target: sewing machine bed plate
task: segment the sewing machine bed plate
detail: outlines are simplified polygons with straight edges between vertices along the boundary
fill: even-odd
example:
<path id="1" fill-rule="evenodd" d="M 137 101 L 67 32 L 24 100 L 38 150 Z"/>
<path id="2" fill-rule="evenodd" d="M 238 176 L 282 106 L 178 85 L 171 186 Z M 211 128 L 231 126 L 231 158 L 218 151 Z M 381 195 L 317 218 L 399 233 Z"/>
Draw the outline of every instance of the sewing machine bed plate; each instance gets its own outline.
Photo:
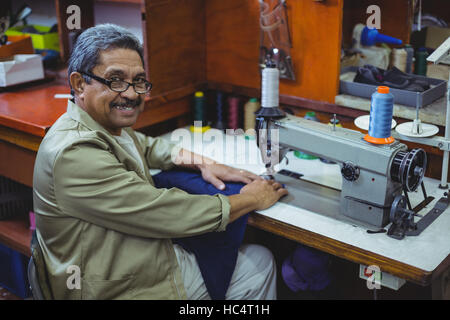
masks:
<path id="1" fill-rule="evenodd" d="M 333 188 L 321 185 L 316 183 L 294 178 L 281 174 L 275 174 L 275 180 L 285 185 L 289 192 L 289 194 L 281 199 L 280 202 L 316 213 L 365 229 L 375 231 L 381 228 L 350 218 L 339 213 L 340 201 L 340 191 Z"/>

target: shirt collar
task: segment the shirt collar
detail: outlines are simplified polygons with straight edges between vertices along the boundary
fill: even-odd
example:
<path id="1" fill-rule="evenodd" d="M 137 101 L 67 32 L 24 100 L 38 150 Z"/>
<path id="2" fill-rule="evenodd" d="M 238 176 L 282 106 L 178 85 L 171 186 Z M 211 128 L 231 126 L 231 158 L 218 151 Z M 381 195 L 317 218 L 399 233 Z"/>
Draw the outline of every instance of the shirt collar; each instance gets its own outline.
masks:
<path id="1" fill-rule="evenodd" d="M 68 100 L 67 111 L 67 115 L 68 113 L 69 117 L 78 122 L 79 122 L 89 128 L 90 130 L 95 131 L 101 131 L 107 134 L 112 136 L 112 134 L 108 132 L 105 128 L 96 121 L 84 110 L 71 100 Z"/>

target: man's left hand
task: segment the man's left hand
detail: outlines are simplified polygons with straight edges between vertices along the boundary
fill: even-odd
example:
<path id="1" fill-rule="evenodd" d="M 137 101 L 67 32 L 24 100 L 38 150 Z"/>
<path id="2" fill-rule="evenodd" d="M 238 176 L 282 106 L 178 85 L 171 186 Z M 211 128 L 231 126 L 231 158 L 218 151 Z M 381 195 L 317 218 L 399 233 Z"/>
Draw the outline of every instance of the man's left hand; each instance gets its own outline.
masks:
<path id="1" fill-rule="evenodd" d="M 246 184 L 250 183 L 255 180 L 263 178 L 246 170 L 242 170 L 233 168 L 222 164 L 215 163 L 211 164 L 207 164 L 201 167 L 201 173 L 204 180 L 214 185 L 218 189 L 222 191 L 225 187 L 224 181 L 233 182 L 241 182 Z"/>

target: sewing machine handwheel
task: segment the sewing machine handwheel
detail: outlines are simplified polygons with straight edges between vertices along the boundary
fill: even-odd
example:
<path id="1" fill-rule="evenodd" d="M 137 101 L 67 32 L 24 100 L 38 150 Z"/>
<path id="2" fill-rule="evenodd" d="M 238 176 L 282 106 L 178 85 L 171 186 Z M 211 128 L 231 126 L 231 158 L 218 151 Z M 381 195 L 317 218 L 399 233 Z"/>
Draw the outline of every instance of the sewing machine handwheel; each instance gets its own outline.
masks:
<path id="1" fill-rule="evenodd" d="M 398 152 L 394 158 L 393 163 L 391 169 L 391 176 L 393 180 L 402 183 L 402 186 L 406 188 L 410 192 L 414 192 L 421 183 L 424 176 L 427 164 L 427 157 L 425 151 L 422 149 L 418 148 L 412 150 L 408 152 L 402 151 Z"/>

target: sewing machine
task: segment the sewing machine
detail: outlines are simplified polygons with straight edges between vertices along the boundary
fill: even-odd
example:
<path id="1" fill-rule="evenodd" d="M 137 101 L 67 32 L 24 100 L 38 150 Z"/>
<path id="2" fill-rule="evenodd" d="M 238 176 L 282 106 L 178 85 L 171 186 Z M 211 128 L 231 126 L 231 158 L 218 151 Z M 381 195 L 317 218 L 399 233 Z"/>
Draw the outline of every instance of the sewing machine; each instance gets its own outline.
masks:
<path id="1" fill-rule="evenodd" d="M 392 222 L 387 234 L 394 238 L 401 239 L 406 235 L 418 235 L 447 208 L 449 201 L 446 193 L 432 210 L 415 224 L 414 217 L 423 216 L 418 212 L 435 198 L 427 196 L 422 180 L 426 171 L 427 161 L 426 153 L 420 148 L 408 150 L 406 145 L 397 141 L 390 144 L 377 145 L 365 141 L 361 132 L 320 123 L 285 114 L 278 107 L 277 98 L 267 97 L 264 91 L 267 86 L 263 83 L 262 107 L 257 113 L 257 122 L 258 144 L 266 170 L 265 177 L 276 180 L 286 185 L 290 194 L 281 201 L 289 204 L 367 228 L 371 232 L 385 232 L 384 227 Z M 341 190 L 303 180 L 301 172 L 293 172 L 286 170 L 276 172 L 274 166 L 284 159 L 288 150 L 297 150 L 329 160 L 340 165 L 342 177 L 342 185 Z M 425 199 L 413 209 L 407 193 L 416 191 L 420 185 Z"/>

